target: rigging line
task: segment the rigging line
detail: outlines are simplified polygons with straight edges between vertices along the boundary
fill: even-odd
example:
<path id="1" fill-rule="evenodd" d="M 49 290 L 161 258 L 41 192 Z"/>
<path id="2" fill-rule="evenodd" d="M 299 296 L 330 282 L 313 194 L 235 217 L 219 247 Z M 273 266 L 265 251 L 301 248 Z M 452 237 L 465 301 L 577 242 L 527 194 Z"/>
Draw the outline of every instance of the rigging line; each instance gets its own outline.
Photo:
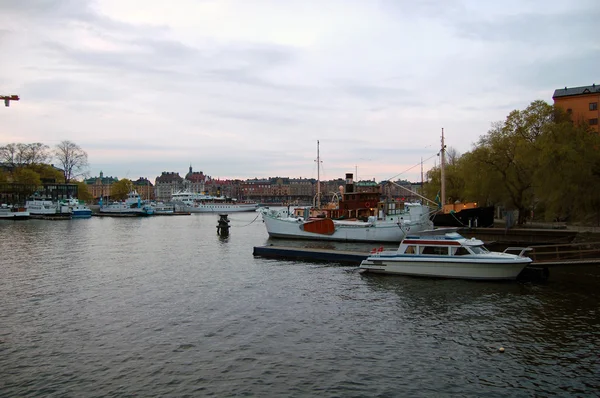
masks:
<path id="1" fill-rule="evenodd" d="M 396 178 L 405 173 L 411 170 L 416 167 L 421 165 L 422 163 L 427 161 L 437 156 L 438 156 L 439 152 L 436 153 L 428 158 L 416 164 L 400 173 L 386 180 L 391 182 L 391 180 Z"/>

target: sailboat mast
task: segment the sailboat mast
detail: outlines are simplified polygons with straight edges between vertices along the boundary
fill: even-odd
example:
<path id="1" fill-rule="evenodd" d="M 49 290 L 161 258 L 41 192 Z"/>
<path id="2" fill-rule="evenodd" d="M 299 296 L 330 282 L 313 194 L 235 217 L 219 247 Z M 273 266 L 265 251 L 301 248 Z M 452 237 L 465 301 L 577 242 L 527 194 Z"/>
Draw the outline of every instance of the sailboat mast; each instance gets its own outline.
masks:
<path id="1" fill-rule="evenodd" d="M 446 204 L 445 185 L 445 147 L 446 149 L 444 138 L 444 130 L 442 127 L 441 146 L 441 198 L 441 202 L 442 206 Z"/>
<path id="2" fill-rule="evenodd" d="M 320 162 L 319 143 L 319 139 L 317 142 L 317 170 L 318 174 L 317 183 L 317 207 L 319 210 L 321 206 L 321 202 L 320 200 L 321 196 L 320 187 Z"/>

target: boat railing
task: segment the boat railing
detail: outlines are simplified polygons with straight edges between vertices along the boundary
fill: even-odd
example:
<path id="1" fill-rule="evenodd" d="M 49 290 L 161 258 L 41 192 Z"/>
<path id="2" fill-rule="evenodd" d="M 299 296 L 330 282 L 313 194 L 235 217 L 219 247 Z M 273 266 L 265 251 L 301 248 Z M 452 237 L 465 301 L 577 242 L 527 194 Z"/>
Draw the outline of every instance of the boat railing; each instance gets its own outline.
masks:
<path id="1" fill-rule="evenodd" d="M 524 257 L 526 252 L 531 251 L 534 249 L 530 247 L 507 247 L 503 252 L 503 253 L 507 253 L 519 251 L 519 252 L 518 256 L 523 257 Z"/>

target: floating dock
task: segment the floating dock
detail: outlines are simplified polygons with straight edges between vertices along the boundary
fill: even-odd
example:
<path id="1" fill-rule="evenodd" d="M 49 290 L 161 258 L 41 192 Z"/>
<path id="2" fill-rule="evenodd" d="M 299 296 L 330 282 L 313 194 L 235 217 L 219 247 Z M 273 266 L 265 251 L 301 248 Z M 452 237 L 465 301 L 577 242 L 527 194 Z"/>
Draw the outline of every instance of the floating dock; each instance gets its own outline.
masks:
<path id="1" fill-rule="evenodd" d="M 262 246 L 254 247 L 253 251 L 253 255 L 268 258 L 294 260 L 326 261 L 353 265 L 360 265 L 361 261 L 368 257 L 369 253 L 365 252 L 345 251 L 324 249 L 277 246 L 269 245 L 271 246 Z"/>

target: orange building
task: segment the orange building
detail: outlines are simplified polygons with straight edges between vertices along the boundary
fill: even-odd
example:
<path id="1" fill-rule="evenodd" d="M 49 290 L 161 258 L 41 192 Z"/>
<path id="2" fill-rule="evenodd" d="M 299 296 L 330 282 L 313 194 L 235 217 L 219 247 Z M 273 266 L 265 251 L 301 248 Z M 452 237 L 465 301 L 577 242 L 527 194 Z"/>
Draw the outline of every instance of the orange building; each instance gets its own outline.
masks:
<path id="1" fill-rule="evenodd" d="M 600 132 L 599 126 L 600 112 L 599 103 L 600 105 L 600 85 L 593 85 L 589 86 L 578 87 L 559 89 L 555 90 L 553 97 L 555 105 L 565 110 L 571 117 L 574 122 L 589 124 L 595 131 Z"/>

